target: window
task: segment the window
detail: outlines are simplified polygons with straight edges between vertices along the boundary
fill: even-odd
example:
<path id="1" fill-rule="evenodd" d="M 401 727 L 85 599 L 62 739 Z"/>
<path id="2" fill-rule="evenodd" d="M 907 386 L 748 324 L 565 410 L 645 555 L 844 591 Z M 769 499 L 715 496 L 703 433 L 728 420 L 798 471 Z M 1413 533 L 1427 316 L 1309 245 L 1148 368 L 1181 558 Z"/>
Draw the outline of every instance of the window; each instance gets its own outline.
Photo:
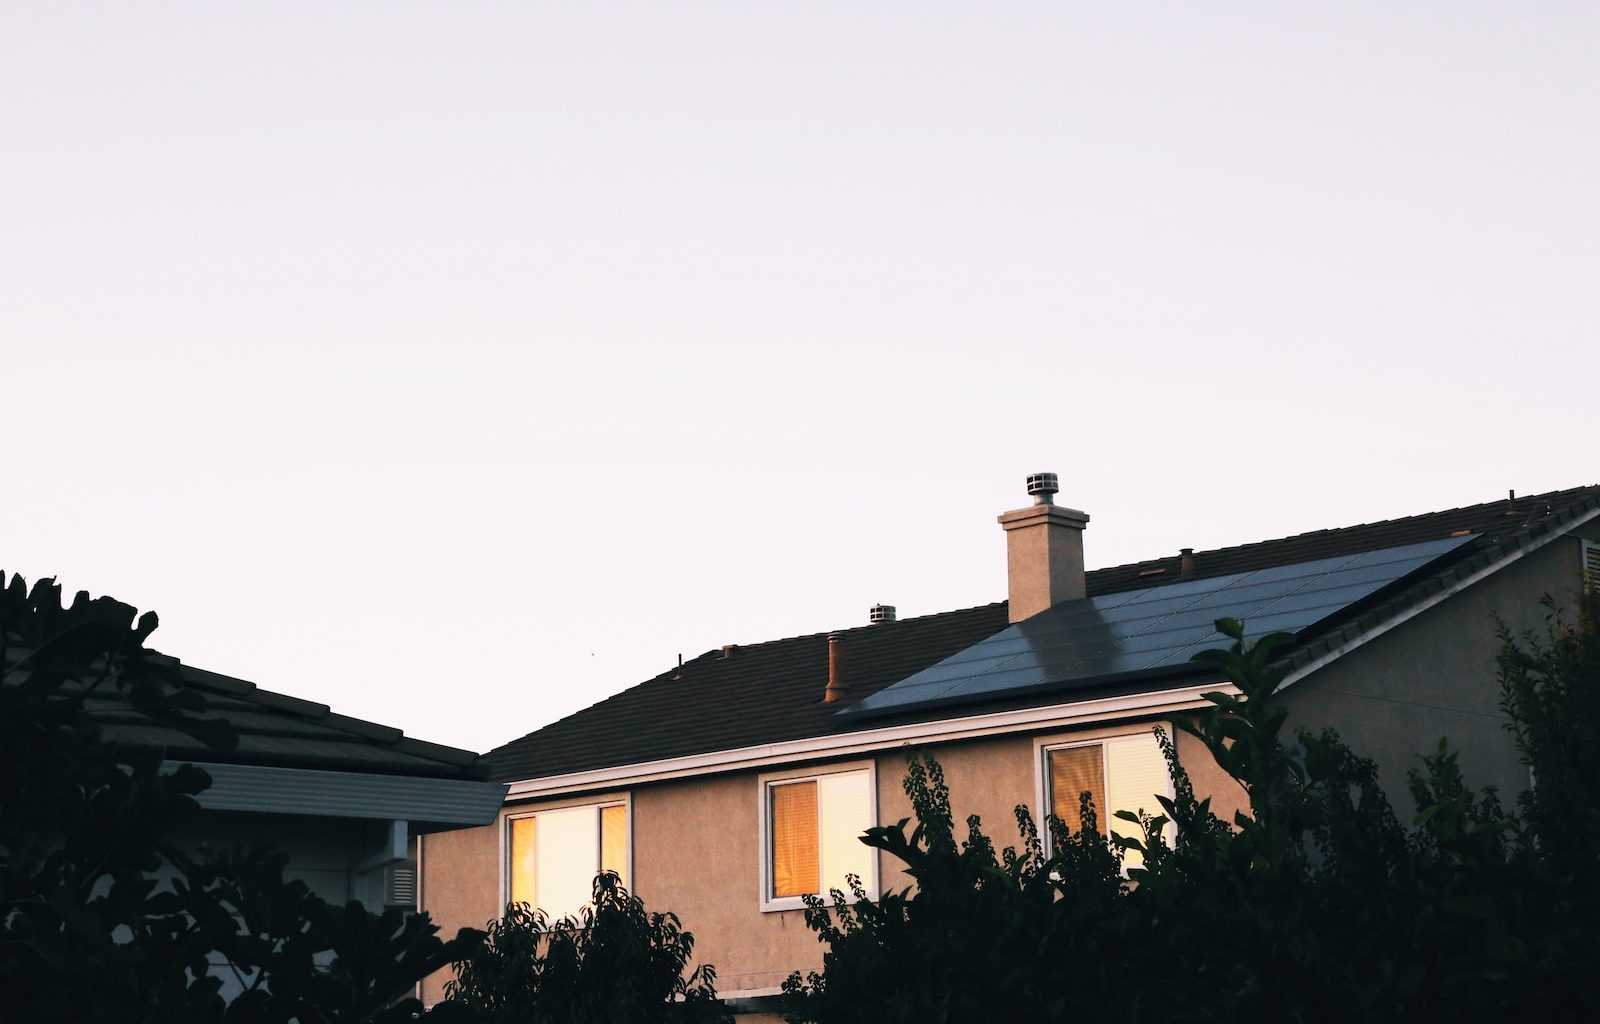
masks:
<path id="1" fill-rule="evenodd" d="M 1583 569 L 1584 588 L 1589 591 L 1600 591 L 1600 542 L 1580 540 Z"/>
<path id="2" fill-rule="evenodd" d="M 575 913 L 590 901 L 593 878 L 602 870 L 615 871 L 628 885 L 628 813 L 625 802 L 559 808 L 512 816 L 508 820 L 508 901 L 527 903 L 555 918 Z"/>
<path id="3" fill-rule="evenodd" d="M 1155 816 L 1164 813 L 1155 795 L 1172 796 L 1172 788 L 1162 751 L 1151 733 L 1075 743 L 1045 743 L 1039 744 L 1041 788 L 1045 813 L 1057 816 L 1075 833 L 1081 826 L 1081 793 L 1092 793 L 1099 831 L 1121 836 L 1142 837 L 1142 833 L 1134 824 L 1115 818 L 1116 810 L 1143 811 Z M 1136 853 L 1129 853 L 1124 862 L 1125 867 L 1138 866 L 1143 859 Z"/>
<path id="4" fill-rule="evenodd" d="M 860 841 L 861 834 L 876 823 L 874 772 L 870 766 L 801 777 L 762 779 L 761 788 L 762 855 L 763 859 L 761 908 L 767 911 L 803 908 L 803 895 L 825 895 L 834 888 L 849 893 L 848 875 L 858 876 L 871 898 L 876 896 L 876 853 Z"/>

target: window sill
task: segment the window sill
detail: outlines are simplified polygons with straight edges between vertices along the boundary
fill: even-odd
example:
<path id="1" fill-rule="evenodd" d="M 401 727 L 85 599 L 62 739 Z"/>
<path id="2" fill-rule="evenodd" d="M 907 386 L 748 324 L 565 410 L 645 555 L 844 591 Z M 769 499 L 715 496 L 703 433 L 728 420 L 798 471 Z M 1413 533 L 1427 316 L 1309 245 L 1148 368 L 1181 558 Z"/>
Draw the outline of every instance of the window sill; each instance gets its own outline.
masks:
<path id="1" fill-rule="evenodd" d="M 805 910 L 804 897 L 781 897 L 772 899 L 765 899 L 760 902 L 759 909 L 761 913 L 776 913 Z M 823 901 L 824 906 L 831 909 L 833 905 L 831 893 L 818 894 Z M 876 892 L 868 892 L 865 902 L 876 903 L 878 898 Z M 847 893 L 847 899 L 853 904 L 853 896 Z"/>

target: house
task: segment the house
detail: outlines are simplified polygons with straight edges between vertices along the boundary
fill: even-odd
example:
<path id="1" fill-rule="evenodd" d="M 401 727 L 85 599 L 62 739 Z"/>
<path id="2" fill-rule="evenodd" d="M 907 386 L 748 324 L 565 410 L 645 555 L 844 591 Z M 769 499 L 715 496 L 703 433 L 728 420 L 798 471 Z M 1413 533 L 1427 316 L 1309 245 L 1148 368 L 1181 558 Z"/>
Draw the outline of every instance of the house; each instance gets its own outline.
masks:
<path id="1" fill-rule="evenodd" d="M 372 909 L 416 906 L 413 844 L 420 833 L 486 824 L 495 817 L 507 787 L 489 780 L 477 754 L 405 736 L 401 730 L 333 713 L 326 705 L 262 689 L 250 682 L 182 664 L 182 681 L 205 698 L 205 717 L 228 721 L 238 738 L 237 747 L 225 752 L 210 748 L 180 729 L 131 712 L 120 692 L 91 698 L 89 708 L 109 741 L 164 749 L 167 764 L 195 763 L 211 776 L 211 786 L 197 798 L 205 813 L 196 833 L 179 838 L 190 845 L 224 845 L 258 836 L 269 838 L 291 858 L 287 871 L 329 902 L 361 901 Z"/>
<path id="2" fill-rule="evenodd" d="M 123 692 L 108 688 L 87 699 L 86 708 L 112 743 L 163 750 L 164 765 L 195 764 L 211 775 L 211 786 L 197 797 L 203 812 L 167 840 L 190 853 L 266 839 L 289 858 L 284 875 L 304 882 L 311 891 L 335 905 L 357 900 L 371 910 L 416 907 L 416 852 L 419 834 L 488 824 L 497 818 L 507 787 L 489 780 L 477 754 L 408 737 L 397 729 L 333 713 L 326 705 L 262 689 L 250 682 L 180 664 L 182 684 L 198 692 L 206 702 L 202 717 L 225 720 L 239 739 L 233 750 L 215 750 L 178 728 L 134 711 Z M 238 980 L 220 959 L 212 965 L 223 980 L 225 999 L 237 991 Z"/>
<path id="3" fill-rule="evenodd" d="M 1170 785 L 1151 728 L 1206 705 L 1202 693 L 1227 686 L 1190 655 L 1220 642 L 1211 624 L 1222 615 L 1242 619 L 1252 637 L 1279 630 L 1294 634 L 1284 698 L 1294 725 L 1336 727 L 1353 747 L 1378 761 L 1384 786 L 1402 800 L 1404 773 L 1441 736 L 1453 740 L 1469 780 L 1515 794 L 1529 781 L 1501 721 L 1494 661 L 1497 613 L 1516 629 L 1541 623 L 1543 595 L 1568 601 L 1585 579 L 1600 581 L 1600 485 L 1207 551 L 1189 550 L 1135 564 L 1085 571 L 1083 539 L 1089 516 L 1055 504 L 1053 474 L 1028 479 L 1033 504 L 999 517 L 1008 546 L 1009 597 L 1003 602 L 897 621 L 892 608 L 875 607 L 866 626 L 712 651 L 485 755 L 491 777 L 510 786 L 505 804 L 491 825 L 426 836 L 421 853 L 423 906 L 446 928 L 484 923 L 509 900 L 528 901 L 558 915 L 580 906 L 596 869 L 613 868 L 655 910 L 671 909 L 697 937 L 696 959 L 717 965 L 719 990 L 752 1020 L 765 1018 L 785 976 L 820 965 L 822 950 L 799 913 L 803 896 L 841 886 L 854 873 L 872 895 L 909 880 L 856 838 L 866 827 L 910 815 L 901 787 L 908 744 L 933 753 L 943 765 L 958 816 L 981 814 L 992 836 L 1005 837 L 1016 804 L 1073 819 L 1079 792 L 1093 790 L 1102 812 L 1149 807 Z M 1177 750 L 1197 789 L 1226 818 L 1244 796 L 1188 736 L 1177 734 Z M 424 985 L 427 1002 L 439 998 L 442 977 Z"/>

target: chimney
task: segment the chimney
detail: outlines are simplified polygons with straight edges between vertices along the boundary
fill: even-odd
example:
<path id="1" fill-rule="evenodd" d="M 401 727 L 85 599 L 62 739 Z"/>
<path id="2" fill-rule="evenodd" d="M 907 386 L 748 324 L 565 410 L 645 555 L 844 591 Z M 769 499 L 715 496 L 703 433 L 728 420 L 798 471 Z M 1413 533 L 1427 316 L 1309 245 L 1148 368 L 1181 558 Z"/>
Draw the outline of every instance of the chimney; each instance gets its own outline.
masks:
<path id="1" fill-rule="evenodd" d="M 845 669 L 843 651 L 843 636 L 838 633 L 830 633 L 827 638 L 828 646 L 828 681 L 825 691 L 824 702 L 832 703 L 848 696 L 849 686 L 845 679 Z"/>
<path id="2" fill-rule="evenodd" d="M 896 622 L 896 607 L 891 605 L 875 604 L 869 610 L 869 624 L 875 625 Z"/>
<path id="3" fill-rule="evenodd" d="M 1027 491 L 1034 499 L 1033 506 L 1004 513 L 997 518 L 1007 536 L 1009 619 L 1014 624 L 1063 601 L 1085 598 L 1086 590 L 1082 536 L 1090 517 L 1083 512 L 1055 505 L 1052 500 L 1059 487 L 1055 473 L 1040 473 L 1027 477 Z"/>
<path id="4" fill-rule="evenodd" d="M 1180 578 L 1185 580 L 1194 578 L 1195 570 L 1194 548 L 1190 547 L 1180 548 Z"/>

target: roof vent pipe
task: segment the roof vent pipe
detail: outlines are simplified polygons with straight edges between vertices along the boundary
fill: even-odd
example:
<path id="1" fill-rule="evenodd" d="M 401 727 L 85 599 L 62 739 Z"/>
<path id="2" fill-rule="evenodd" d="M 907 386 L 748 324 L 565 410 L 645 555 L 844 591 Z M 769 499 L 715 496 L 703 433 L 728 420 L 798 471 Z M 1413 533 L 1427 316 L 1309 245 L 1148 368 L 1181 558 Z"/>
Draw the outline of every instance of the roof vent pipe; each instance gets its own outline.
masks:
<path id="1" fill-rule="evenodd" d="M 1194 548 L 1190 547 L 1180 548 L 1180 579 L 1192 579 L 1195 572 Z"/>
<path id="2" fill-rule="evenodd" d="M 845 670 L 842 633 L 831 633 L 828 637 L 828 682 L 825 690 L 824 701 L 830 703 L 843 699 L 848 695 L 849 687 L 845 679 Z"/>
<path id="3" fill-rule="evenodd" d="M 875 604 L 869 610 L 869 624 L 875 625 L 896 622 L 896 607 L 891 605 Z"/>
<path id="4" fill-rule="evenodd" d="M 1034 473 L 1027 477 L 1026 486 L 1028 494 L 1034 497 L 1036 505 L 1053 505 L 1053 497 L 1059 490 L 1057 473 Z"/>

